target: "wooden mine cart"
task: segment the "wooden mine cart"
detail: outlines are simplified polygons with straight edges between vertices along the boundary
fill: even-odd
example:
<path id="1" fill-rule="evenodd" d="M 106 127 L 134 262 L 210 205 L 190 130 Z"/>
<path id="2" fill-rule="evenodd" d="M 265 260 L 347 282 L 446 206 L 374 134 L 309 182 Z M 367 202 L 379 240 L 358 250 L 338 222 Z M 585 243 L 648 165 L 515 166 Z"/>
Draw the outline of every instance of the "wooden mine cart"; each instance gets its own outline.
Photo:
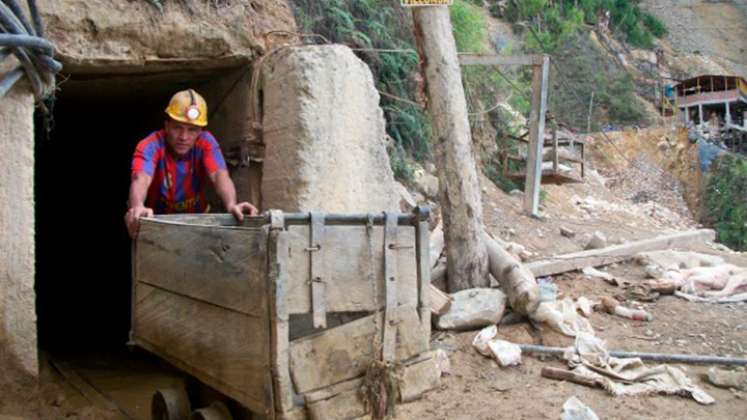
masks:
<path id="1" fill-rule="evenodd" d="M 193 413 L 194 418 L 235 418 L 324 419 L 355 418 L 365 413 L 359 390 L 368 367 L 381 360 L 398 372 L 401 401 L 412 400 L 438 384 L 439 373 L 429 352 L 430 316 L 428 301 L 429 258 L 428 209 L 419 209 L 412 214 L 387 213 L 367 215 L 268 212 L 264 216 L 249 218 L 239 226 L 230 215 L 168 215 L 142 220 L 133 251 L 133 271 L 131 343 L 162 358 L 218 394 L 220 401 Z M 184 390 L 158 390 L 153 401 L 154 417 L 170 419 L 190 417 L 189 401 Z"/>

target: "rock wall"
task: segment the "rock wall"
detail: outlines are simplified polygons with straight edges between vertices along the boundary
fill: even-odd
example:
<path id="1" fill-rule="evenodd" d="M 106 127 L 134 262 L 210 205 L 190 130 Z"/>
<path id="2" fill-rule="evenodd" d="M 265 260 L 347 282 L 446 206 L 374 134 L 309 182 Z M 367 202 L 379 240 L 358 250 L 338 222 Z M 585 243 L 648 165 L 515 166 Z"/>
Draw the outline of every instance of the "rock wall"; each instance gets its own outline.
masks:
<path id="1" fill-rule="evenodd" d="M 37 0 L 46 28 L 46 36 L 56 45 L 59 57 L 66 66 L 65 72 L 76 72 L 86 67 L 115 62 L 130 65 L 129 72 L 144 64 L 155 61 L 165 63 L 199 65 L 189 60 L 210 60 L 214 66 L 219 59 L 226 60 L 253 57 L 267 49 L 268 43 L 264 35 L 271 31 L 295 31 L 293 15 L 286 0 L 233 0 L 229 2 L 212 2 L 204 0 L 163 0 L 164 7 L 162 12 L 145 0 Z M 283 40 L 282 36 L 272 36 L 270 40 Z M 211 62 L 201 63 L 210 67 Z"/>
<path id="2" fill-rule="evenodd" d="M 271 56 L 263 69 L 263 137 L 265 144 L 265 154 L 262 185 L 263 209 L 275 208 L 286 211 L 375 212 L 386 210 L 399 211 L 398 197 L 385 145 L 385 122 L 370 70 L 349 48 L 339 45 L 323 46 L 289 47 Z"/>
<path id="3" fill-rule="evenodd" d="M 4 372 L 12 371 L 36 376 L 38 372 L 34 279 L 35 270 L 34 225 L 34 134 L 33 122 L 34 102 L 29 86 L 25 83 L 18 83 L 0 102 L 0 369 Z"/>

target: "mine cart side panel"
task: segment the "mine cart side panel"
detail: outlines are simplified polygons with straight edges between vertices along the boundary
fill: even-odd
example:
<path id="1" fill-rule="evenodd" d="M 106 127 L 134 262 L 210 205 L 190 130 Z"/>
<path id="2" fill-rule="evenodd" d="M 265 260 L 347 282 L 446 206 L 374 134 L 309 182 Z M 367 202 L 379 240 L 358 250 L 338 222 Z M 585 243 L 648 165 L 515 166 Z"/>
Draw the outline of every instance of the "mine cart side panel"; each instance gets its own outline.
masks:
<path id="1" fill-rule="evenodd" d="M 375 226 L 371 228 L 371 252 L 369 252 L 369 240 L 366 225 L 355 226 L 325 226 L 322 255 L 323 255 L 325 291 L 325 305 L 328 312 L 376 311 L 384 305 L 384 300 L 383 226 Z M 308 251 L 310 230 L 309 226 L 290 226 L 288 230 L 289 234 L 289 259 L 287 296 L 288 314 L 304 314 L 312 311 L 310 287 L 310 260 Z M 418 307 L 418 281 L 415 228 L 411 226 L 400 226 L 397 247 L 399 283 L 398 289 L 398 304 Z M 374 287 L 368 277 L 374 278 L 377 283 L 375 292 L 378 296 L 374 300 Z"/>
<path id="2" fill-rule="evenodd" d="M 132 338 L 134 343 L 161 357 L 210 386 L 241 403 L 255 413 L 272 413 L 272 379 L 270 373 L 270 338 L 267 295 L 266 261 L 267 229 L 193 225 L 150 220 L 143 220 L 135 248 Z"/>
<path id="3" fill-rule="evenodd" d="M 372 360 L 378 359 L 377 353 L 380 349 L 384 315 L 381 311 L 375 314 L 327 330 L 322 333 L 301 338 L 290 343 L 290 364 L 293 381 L 299 393 L 305 393 L 326 387 L 364 375 Z M 401 362 L 429 350 L 429 337 L 422 333 L 421 323 L 416 308 L 411 306 L 401 306 L 396 309 L 398 317 L 396 328 L 397 341 L 395 361 Z"/>
<path id="4" fill-rule="evenodd" d="M 258 316 L 267 316 L 266 299 L 256 299 L 260 295 L 264 296 L 266 263 L 265 257 L 266 235 L 261 229 L 209 226 L 143 221 L 141 226 L 137 244 L 137 281 L 243 313 Z"/>

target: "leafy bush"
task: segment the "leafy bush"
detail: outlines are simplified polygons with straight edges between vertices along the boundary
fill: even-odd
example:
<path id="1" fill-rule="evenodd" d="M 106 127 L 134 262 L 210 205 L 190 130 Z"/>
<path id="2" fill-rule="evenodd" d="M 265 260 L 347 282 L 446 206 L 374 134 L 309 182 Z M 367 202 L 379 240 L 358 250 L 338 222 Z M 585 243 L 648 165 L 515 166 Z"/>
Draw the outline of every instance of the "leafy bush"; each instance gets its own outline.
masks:
<path id="1" fill-rule="evenodd" d="M 653 40 L 664 36 L 667 32 L 665 25 L 657 18 L 651 14 L 642 10 L 636 0 L 562 0 L 551 2 L 544 0 L 512 1 L 505 16 L 513 22 L 528 21 L 534 24 L 534 29 L 544 40 L 540 43 L 527 38 L 531 50 L 549 53 L 554 51 L 554 47 L 576 32 L 583 23 L 596 24 L 600 16 L 608 11 L 610 15 L 610 29 L 617 35 L 621 35 L 624 40 L 635 46 L 645 48 L 652 48 L 654 44 Z M 548 32 L 552 37 L 543 35 Z"/>
<path id="2" fill-rule="evenodd" d="M 463 52 L 471 52 L 475 53 L 484 52 L 485 48 L 486 30 L 485 18 L 480 8 L 469 2 L 464 0 L 455 0 L 449 10 L 455 39 L 458 51 Z"/>
<path id="3" fill-rule="evenodd" d="M 608 75 L 597 75 L 598 103 L 606 108 L 608 112 L 610 120 L 622 124 L 634 124 L 646 121 L 647 117 L 646 113 L 639 99 L 634 96 L 635 86 L 633 79 L 629 74 L 625 73 L 620 77 L 610 79 Z"/>
<path id="4" fill-rule="evenodd" d="M 652 35 L 658 38 L 662 38 L 664 36 L 668 33 L 667 29 L 663 22 L 654 16 L 647 12 L 644 12 L 642 16 L 643 22 L 646 28 L 650 31 Z"/>
<path id="5" fill-rule="evenodd" d="M 725 155 L 716 159 L 712 164 L 710 173 L 708 177 L 705 195 L 705 217 L 707 222 L 716 228 L 721 242 L 735 249 L 747 252 L 747 160 L 729 155 Z"/>

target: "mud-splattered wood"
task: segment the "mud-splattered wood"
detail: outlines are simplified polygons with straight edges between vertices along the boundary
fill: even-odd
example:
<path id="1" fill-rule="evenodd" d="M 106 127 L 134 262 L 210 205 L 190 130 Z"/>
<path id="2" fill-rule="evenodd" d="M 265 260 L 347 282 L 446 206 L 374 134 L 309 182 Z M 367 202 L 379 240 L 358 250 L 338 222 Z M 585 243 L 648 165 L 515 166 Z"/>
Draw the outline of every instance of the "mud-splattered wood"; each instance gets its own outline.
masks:
<path id="1" fill-rule="evenodd" d="M 178 295 L 139 282 L 136 289 L 136 299 L 133 330 L 133 338 L 136 344 L 169 361 L 219 391 L 235 399 L 254 411 L 262 413 L 271 405 L 272 398 L 266 394 L 271 388 L 268 321 L 266 317 L 258 318 Z"/>
<path id="2" fill-rule="evenodd" d="M 359 396 L 359 389 L 362 383 L 360 378 L 334 385 L 332 392 L 324 392 L 328 390 L 310 394 L 307 398 L 307 406 L 310 419 L 350 419 L 366 415 L 364 403 Z M 420 397 L 426 392 L 436 388 L 440 383 L 440 372 L 434 359 L 429 357 L 422 360 L 418 360 L 404 366 L 401 373 L 400 390 L 402 402 L 412 401 Z"/>
<path id="3" fill-rule="evenodd" d="M 387 213 L 385 224 L 385 238 L 383 250 L 384 256 L 384 266 L 385 278 L 384 283 L 386 299 L 385 317 L 383 328 L 383 338 L 382 359 L 386 362 L 390 363 L 394 361 L 397 330 L 396 326 L 398 322 L 397 315 L 397 286 L 398 282 L 397 269 L 397 224 L 396 215 L 392 213 Z"/>
<path id="4" fill-rule="evenodd" d="M 431 254 L 430 248 L 430 234 L 428 228 L 428 220 L 423 220 L 418 223 L 416 230 L 417 239 L 416 244 L 417 248 L 416 253 L 417 257 L 418 289 L 419 300 L 418 309 L 421 320 L 422 327 L 427 331 L 427 335 L 430 335 L 431 319 L 432 286 L 430 281 L 431 279 L 431 267 L 433 266 L 430 258 Z"/>
<path id="5" fill-rule="evenodd" d="M 440 384 L 441 372 L 435 359 L 431 358 L 404 368 L 403 371 L 400 386 L 400 396 L 402 402 L 409 402 L 418 399 L 427 391 L 437 388 Z"/>
<path id="6" fill-rule="evenodd" d="M 263 295 L 265 288 L 265 262 L 266 232 L 261 229 L 231 229 L 218 227 L 175 225 L 149 220 L 143 220 L 137 240 L 135 278 L 139 281 L 182 295 L 241 312 L 258 316 L 266 314 L 265 299 L 257 299 L 256 295 Z"/>
<path id="7" fill-rule="evenodd" d="M 344 391 L 328 399 L 322 400 L 307 405 L 310 420 L 354 419 L 364 416 L 366 413 L 364 403 L 361 399 L 357 388 Z"/>
<path id="8" fill-rule="evenodd" d="M 315 390 L 363 375 L 370 363 L 379 357 L 374 352 L 381 342 L 380 336 L 382 329 L 383 313 L 377 313 L 329 330 L 291 342 L 290 353 L 291 374 L 297 392 L 303 393 Z M 428 350 L 429 338 L 420 325 L 420 320 L 414 306 L 398 307 L 397 339 L 395 360 L 404 360 Z"/>
<path id="9" fill-rule="evenodd" d="M 270 291 L 269 296 L 271 328 L 271 339 L 272 373 L 274 381 L 274 395 L 276 410 L 281 413 L 292 411 L 294 407 L 292 398 L 293 390 L 290 378 L 289 355 L 289 317 L 287 311 L 286 297 L 288 252 L 288 232 L 277 229 L 270 231 L 270 239 L 268 251 Z"/>
<path id="10" fill-rule="evenodd" d="M 369 258 L 368 243 L 365 226 L 333 226 L 327 225 L 325 229 L 325 252 L 328 256 L 326 270 L 328 274 L 325 284 L 325 303 L 327 312 L 348 312 L 377 310 L 384 306 L 383 241 L 383 226 L 374 226 L 372 232 L 373 260 Z M 300 314 L 312 312 L 312 301 L 308 283 L 310 264 L 307 249 L 309 242 L 309 226 L 291 226 L 288 230 L 290 234 L 288 301 L 288 314 Z M 418 300 L 417 275 L 415 241 L 415 229 L 410 226 L 399 226 L 397 257 L 400 262 L 398 266 L 398 304 L 417 306 Z M 373 289 L 366 274 L 371 268 L 377 281 L 378 300 L 373 298 Z"/>
<path id="11" fill-rule="evenodd" d="M 312 212 L 310 216 L 311 218 L 311 233 L 309 246 L 308 250 L 310 254 L 310 279 L 312 299 L 313 324 L 315 328 L 326 328 L 327 324 L 326 319 L 326 306 L 325 295 L 327 276 L 325 263 L 326 261 L 325 257 L 329 255 L 326 244 L 324 240 L 325 227 L 324 222 L 324 215 L 321 213 Z"/>

